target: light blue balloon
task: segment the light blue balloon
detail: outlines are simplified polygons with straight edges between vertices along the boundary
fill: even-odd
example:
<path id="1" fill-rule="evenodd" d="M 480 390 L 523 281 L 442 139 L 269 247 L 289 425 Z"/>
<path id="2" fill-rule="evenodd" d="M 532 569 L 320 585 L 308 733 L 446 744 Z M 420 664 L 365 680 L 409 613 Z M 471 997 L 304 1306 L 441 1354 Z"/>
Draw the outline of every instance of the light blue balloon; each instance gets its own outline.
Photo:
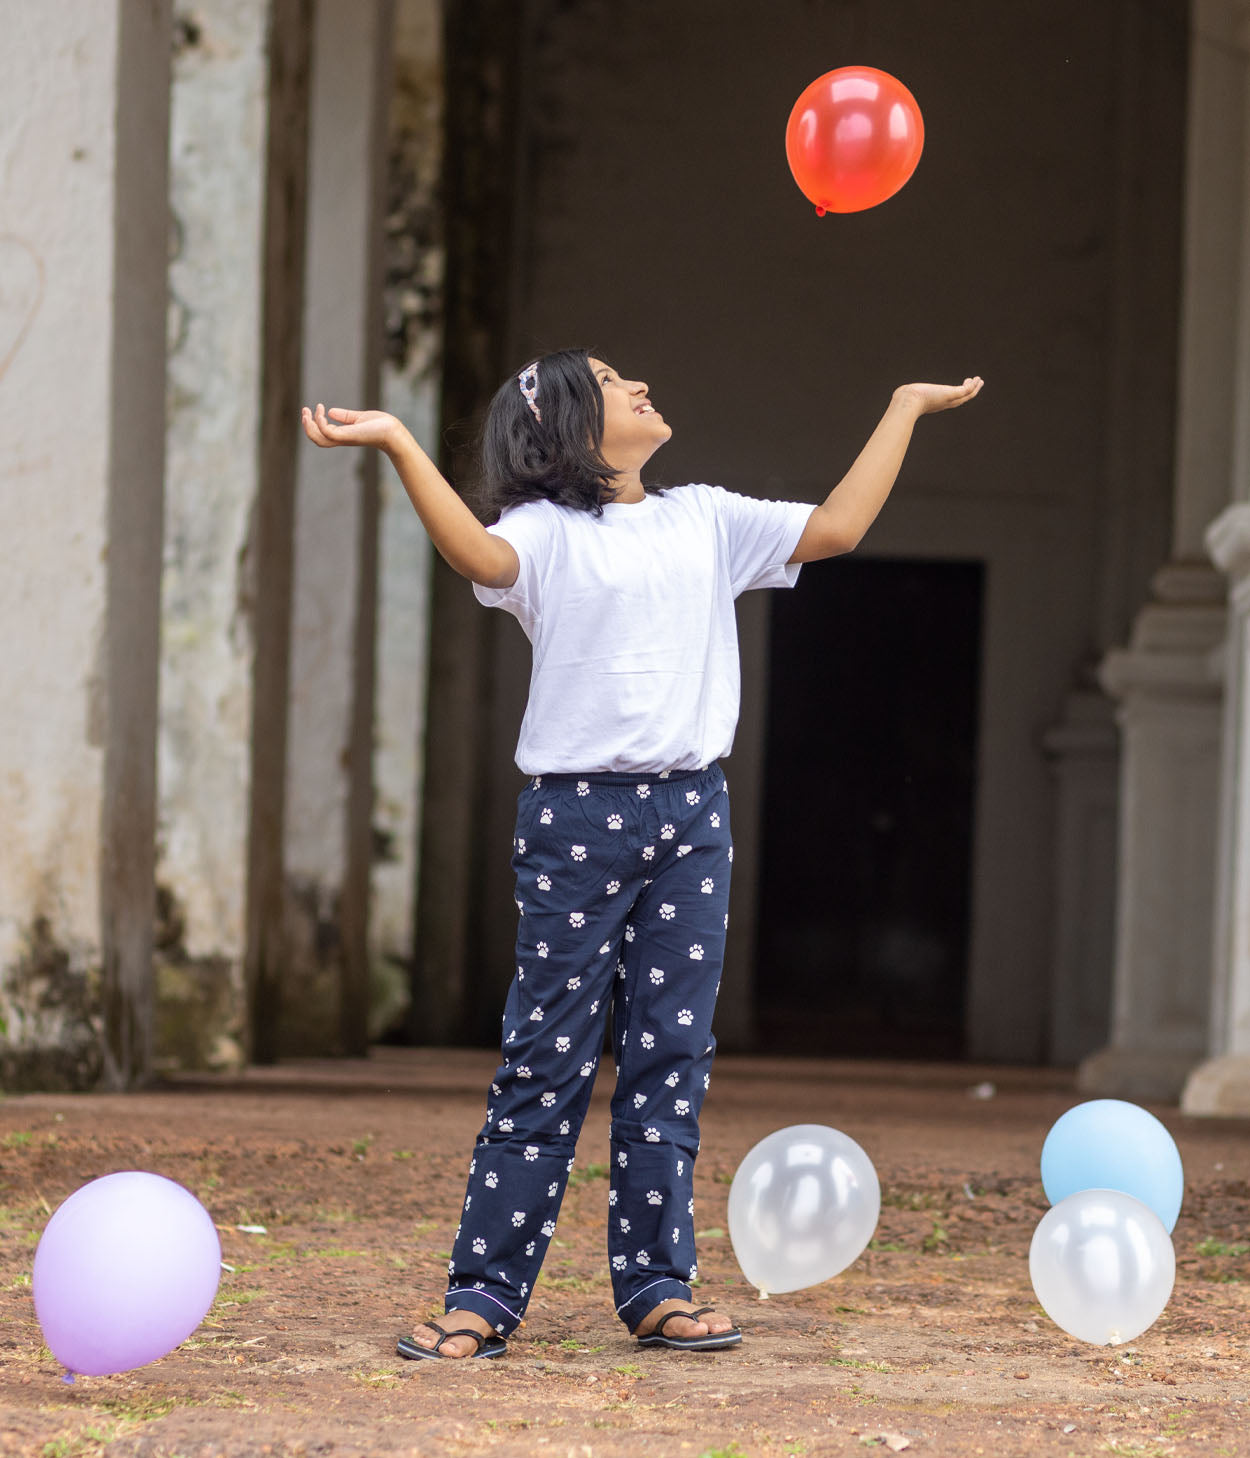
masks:
<path id="1" fill-rule="evenodd" d="M 1149 1112 L 1129 1102 L 1103 1098 L 1076 1105 L 1059 1118 L 1048 1133 L 1041 1155 L 1041 1176 L 1047 1198 L 1054 1206 L 1074 1193 L 1090 1189 L 1109 1189 L 1124 1192 L 1151 1208 L 1169 1233 L 1174 1228 L 1181 1206 L 1184 1182 L 1182 1162 L 1174 1141 L 1163 1124 Z"/>

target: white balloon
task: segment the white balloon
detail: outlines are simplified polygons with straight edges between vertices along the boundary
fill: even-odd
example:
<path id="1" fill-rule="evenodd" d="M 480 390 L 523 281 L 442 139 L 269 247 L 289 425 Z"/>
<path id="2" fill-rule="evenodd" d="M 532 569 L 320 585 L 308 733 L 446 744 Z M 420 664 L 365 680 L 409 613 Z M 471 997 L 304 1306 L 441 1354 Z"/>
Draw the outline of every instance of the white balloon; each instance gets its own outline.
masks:
<path id="1" fill-rule="evenodd" d="M 733 1248 L 745 1277 L 765 1294 L 797 1290 L 828 1280 L 851 1264 L 866 1247 L 876 1227 L 880 1209 L 880 1184 L 870 1159 L 854 1140 L 837 1130 L 818 1124 L 787 1127 L 766 1137 L 749 1151 L 734 1176 L 728 1200 L 728 1223 Z"/>
<path id="2" fill-rule="evenodd" d="M 1064 1198 L 1044 1215 L 1033 1236 L 1029 1260 L 1030 1275 L 1038 1300 L 1053 1321 L 1072 1336 L 1092 1344 L 1113 1345 L 1134 1339 L 1155 1323 L 1171 1296 L 1175 1274 L 1175 1254 L 1167 1230 L 1153 1210 L 1137 1199 L 1118 1190 L 1086 1189 Z"/>

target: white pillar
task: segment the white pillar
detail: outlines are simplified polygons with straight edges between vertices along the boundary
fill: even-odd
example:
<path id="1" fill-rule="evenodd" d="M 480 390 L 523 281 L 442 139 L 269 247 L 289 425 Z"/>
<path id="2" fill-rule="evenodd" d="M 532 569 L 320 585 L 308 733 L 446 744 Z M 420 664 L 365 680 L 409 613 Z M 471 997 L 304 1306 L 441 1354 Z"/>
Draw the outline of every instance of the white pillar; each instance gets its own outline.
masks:
<path id="1" fill-rule="evenodd" d="M 51 26 L 40 7 L 8 6 L 0 65 L 0 370 L 9 425 L 0 463 L 0 535 L 6 554 L 0 581 L 0 683 L 0 1078 L 7 1085 L 86 1085 L 100 1076 L 116 1087 L 142 1080 L 150 1066 L 153 1004 L 151 973 L 158 603 L 162 504 L 165 298 L 162 282 L 168 235 L 166 176 L 170 40 L 167 8 L 137 0 L 65 0 Z"/>
<path id="2" fill-rule="evenodd" d="M 260 416 L 268 0 L 203 0 L 181 30 L 175 52 L 171 132 L 171 199 L 174 217 L 174 255 L 169 267 L 171 298 L 167 494 L 160 730 L 160 884 L 165 917 L 159 966 L 165 1051 L 172 1063 L 233 1067 L 244 1057 L 243 971 L 253 695 L 252 689 Z"/>
<path id="3" fill-rule="evenodd" d="M 372 839 L 372 745 L 377 573 L 377 455 L 357 450 L 322 451 L 308 443 L 300 451 L 297 482 L 290 716 L 284 861 L 287 949 L 282 975 L 282 1052 L 365 1052 L 370 981 L 366 931 Z M 392 20 L 392 0 L 363 0 L 353 7 L 322 0 L 316 5 L 311 80 L 303 387 L 305 400 L 360 408 L 377 407 L 382 339 L 381 244 L 387 158 L 387 111 Z"/>
<path id="4" fill-rule="evenodd" d="M 1178 431 L 1172 559 L 1154 579 L 1153 598 L 1138 615 L 1129 648 L 1108 654 L 1101 675 L 1105 689 L 1119 700 L 1123 742 L 1115 984 L 1111 1045 L 1082 1064 L 1079 1083 L 1086 1091 L 1132 1097 L 1174 1098 L 1208 1047 L 1216 864 L 1221 711 L 1219 681 L 1211 666 L 1224 633 L 1224 584 L 1204 559 L 1204 528 L 1232 497 L 1236 471 L 1235 404 L 1244 376 L 1240 320 L 1244 309 L 1243 216 L 1247 78 L 1244 0 L 1197 0 L 1192 15 Z"/>
<path id="5" fill-rule="evenodd" d="M 372 974 L 371 1035 L 383 1033 L 400 1019 L 410 1004 L 410 968 L 414 945 L 430 611 L 431 543 L 392 469 L 379 476 L 379 572 L 374 774 L 375 782 L 374 826 L 377 839 L 372 870 L 369 939 Z M 393 186 L 387 222 L 388 256 L 387 358 L 382 372 L 383 408 L 402 418 L 431 457 L 438 460 L 444 257 L 439 190 L 443 160 L 443 56 L 440 0 L 398 0 L 395 16 L 395 46 L 390 141 L 397 185 Z"/>

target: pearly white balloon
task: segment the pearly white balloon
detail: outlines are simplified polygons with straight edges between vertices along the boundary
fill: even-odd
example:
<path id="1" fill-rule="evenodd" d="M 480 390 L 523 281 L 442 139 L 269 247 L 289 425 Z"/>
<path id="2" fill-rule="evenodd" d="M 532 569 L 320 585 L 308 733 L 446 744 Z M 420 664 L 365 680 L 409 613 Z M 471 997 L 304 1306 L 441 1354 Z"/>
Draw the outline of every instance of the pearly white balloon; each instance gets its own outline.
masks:
<path id="1" fill-rule="evenodd" d="M 731 1185 L 728 1206 L 729 1233 L 743 1275 L 765 1295 L 801 1289 L 828 1280 L 850 1265 L 866 1247 L 878 1223 L 881 1191 L 873 1164 L 862 1148 L 846 1134 L 824 1125 L 799 1125 L 777 1131 L 755 1145 L 742 1160 Z"/>

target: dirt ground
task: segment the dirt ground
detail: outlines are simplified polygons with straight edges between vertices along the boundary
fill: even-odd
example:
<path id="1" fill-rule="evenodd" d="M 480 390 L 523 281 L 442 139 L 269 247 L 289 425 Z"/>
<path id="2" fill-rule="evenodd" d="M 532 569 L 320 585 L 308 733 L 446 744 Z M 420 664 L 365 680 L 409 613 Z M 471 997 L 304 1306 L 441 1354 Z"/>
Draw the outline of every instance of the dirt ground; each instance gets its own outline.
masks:
<path id="1" fill-rule="evenodd" d="M 395 1336 L 436 1308 L 492 1057 L 484 1052 L 380 1049 L 366 1062 L 288 1064 L 234 1078 L 198 1078 L 134 1096 L 31 1095 L 0 1100 L 0 1454 L 71 1455 L 473 1454 L 600 1458 L 649 1453 L 707 1458 L 858 1454 L 868 1448 L 965 1458 L 980 1454 L 1250 1454 L 1250 1121 L 1197 1121 L 1155 1108 L 1178 1140 L 1187 1175 L 1185 1206 L 1175 1232 L 1178 1280 L 1169 1308 L 1149 1332 L 1124 1348 L 1086 1347 L 1055 1328 L 1035 1302 L 1026 1267 L 1029 1239 L 1046 1206 L 1037 1165 L 1046 1130 L 1078 1097 L 1065 1073 L 949 1065 L 719 1059 L 705 1111 L 696 1189 L 702 1299 L 713 1296 L 746 1330 L 742 1347 L 721 1353 L 687 1354 L 638 1349 L 613 1315 L 605 1266 L 607 1090 L 597 1091 L 558 1229 L 526 1321 L 499 1362 L 407 1363 L 393 1355 Z M 227 1263 L 217 1301 L 200 1330 L 173 1354 L 135 1373 L 66 1382 L 42 1343 L 29 1290 L 32 1255 L 49 1212 L 87 1179 L 127 1167 L 158 1171 L 193 1189 L 218 1222 Z M 831 1124 L 854 1136 L 873 1158 L 883 1186 L 882 1218 L 873 1247 L 843 1275 L 814 1289 L 760 1302 L 741 1276 L 725 1231 L 728 1186 L 740 1158 L 765 1133 L 803 1121 Z"/>

